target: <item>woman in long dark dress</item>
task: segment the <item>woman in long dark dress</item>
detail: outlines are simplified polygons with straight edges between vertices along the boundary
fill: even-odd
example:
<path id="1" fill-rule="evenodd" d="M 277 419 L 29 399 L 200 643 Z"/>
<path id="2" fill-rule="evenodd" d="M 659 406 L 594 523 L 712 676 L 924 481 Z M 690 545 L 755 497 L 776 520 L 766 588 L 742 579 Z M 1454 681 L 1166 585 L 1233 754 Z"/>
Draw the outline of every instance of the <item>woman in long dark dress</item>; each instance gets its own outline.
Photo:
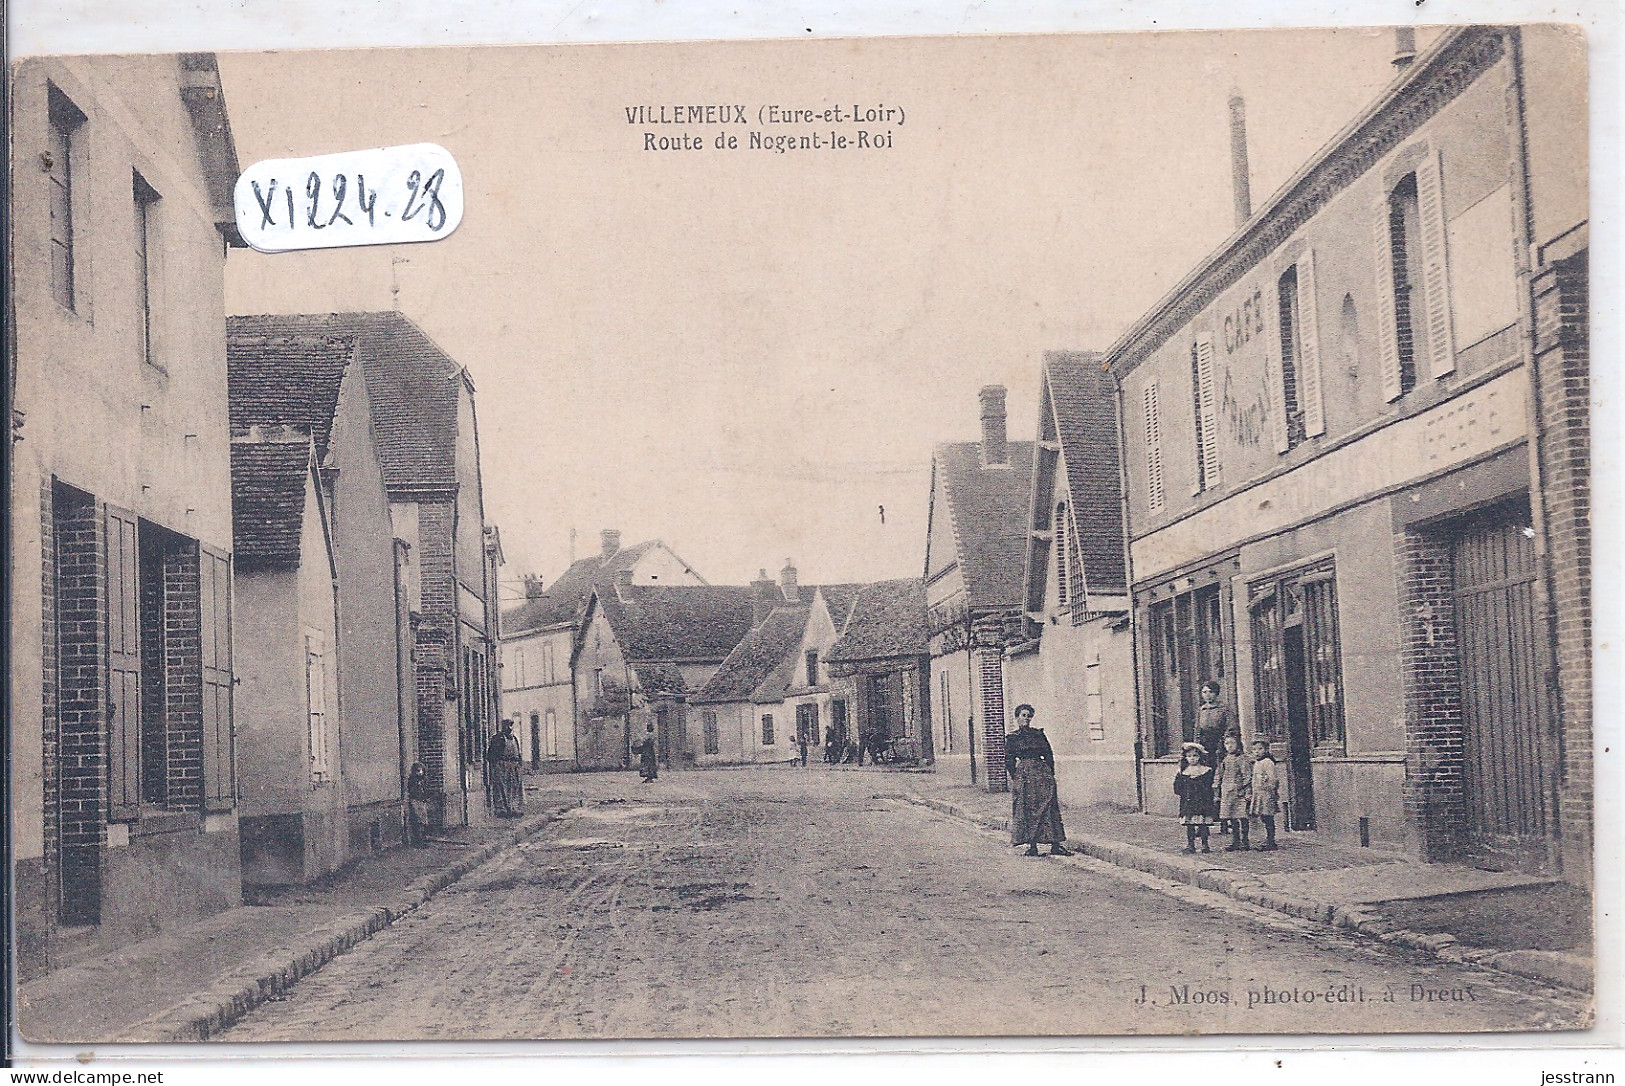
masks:
<path id="1" fill-rule="evenodd" d="M 658 750 L 655 727 L 654 723 L 648 723 L 645 736 L 636 748 L 639 754 L 640 762 L 640 774 L 645 784 L 658 778 L 658 761 L 657 756 Z"/>
<path id="2" fill-rule="evenodd" d="M 511 720 L 504 720 L 498 733 L 491 738 L 486 753 L 490 796 L 495 815 L 505 818 L 519 817 L 523 812 L 522 756 Z"/>
<path id="3" fill-rule="evenodd" d="M 1006 764 L 1012 797 L 1011 835 L 1013 845 L 1027 844 L 1026 856 L 1039 856 L 1039 843 L 1050 844 L 1050 855 L 1071 855 L 1063 844 L 1065 833 L 1059 806 L 1054 771 L 1053 751 L 1043 731 L 1030 726 L 1036 712 L 1031 705 L 1023 704 L 1016 707 L 1017 730 L 1006 736 Z"/>

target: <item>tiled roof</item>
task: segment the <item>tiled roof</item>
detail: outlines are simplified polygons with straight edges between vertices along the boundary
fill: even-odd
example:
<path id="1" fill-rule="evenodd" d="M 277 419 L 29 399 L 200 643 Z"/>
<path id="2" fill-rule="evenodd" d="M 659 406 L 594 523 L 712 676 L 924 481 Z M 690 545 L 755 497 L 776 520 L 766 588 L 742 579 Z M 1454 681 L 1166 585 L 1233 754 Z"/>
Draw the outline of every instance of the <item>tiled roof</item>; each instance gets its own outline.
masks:
<path id="1" fill-rule="evenodd" d="M 726 702 L 752 699 L 783 667 L 784 662 L 801 643 L 811 610 L 807 606 L 788 605 L 774 609 L 761 624 L 750 631 L 739 643 L 695 698 L 696 702 Z M 783 680 L 778 686 L 782 694 Z"/>
<path id="2" fill-rule="evenodd" d="M 817 586 L 822 592 L 832 621 L 837 630 L 841 630 L 849 617 L 854 603 L 859 593 L 865 586 L 861 584 L 833 584 Z"/>
<path id="3" fill-rule="evenodd" d="M 598 587 L 595 594 L 623 652 L 630 661 L 724 660 L 752 628 L 753 597 L 749 587 L 701 585 L 689 586 L 637 585 L 622 588 Z"/>
<path id="4" fill-rule="evenodd" d="M 274 328 L 279 336 L 331 341 L 331 351 L 349 350 L 360 359 L 366 377 L 374 429 L 386 489 L 393 497 L 452 491 L 456 484 L 456 445 L 458 421 L 458 383 L 463 377 L 462 368 L 409 319 L 395 311 L 242 317 L 233 318 L 244 331 Z"/>
<path id="5" fill-rule="evenodd" d="M 228 317 L 228 388 L 230 425 L 235 432 L 254 427 L 294 427 L 313 435 L 319 463 L 325 456 L 344 373 L 356 347 L 356 331 L 313 326 L 308 318 L 270 315 Z"/>
<path id="6" fill-rule="evenodd" d="M 679 669 L 673 664 L 656 661 L 645 661 L 631 665 L 638 677 L 640 688 L 647 698 L 664 694 L 681 695 L 687 693 L 686 684 Z"/>
<path id="7" fill-rule="evenodd" d="M 232 502 L 235 562 L 239 568 L 277 569 L 298 567 L 301 559 L 300 543 L 312 449 L 308 439 L 300 442 L 234 442 L 231 446 Z"/>
<path id="8" fill-rule="evenodd" d="M 857 597 L 855 608 L 841 635 L 832 647 L 828 657 L 832 662 L 880 659 L 889 657 L 923 655 L 929 652 L 924 581 L 914 578 L 879 582 L 864 587 Z"/>
<path id="9" fill-rule="evenodd" d="M 1033 442 L 1008 441 L 1008 466 L 983 467 L 980 442 L 940 444 L 935 451 L 936 475 L 947 503 L 969 606 L 974 609 L 1019 609 L 1021 605 L 1034 448 Z"/>
<path id="10" fill-rule="evenodd" d="M 1126 592 L 1127 568 L 1124 545 L 1115 395 L 1111 378 L 1100 369 L 1102 356 L 1096 352 L 1050 351 L 1044 355 L 1044 377 L 1068 479 L 1071 503 L 1088 592 Z"/>
<path id="11" fill-rule="evenodd" d="M 536 599 L 528 599 L 521 605 L 503 612 L 501 626 L 505 636 L 578 621 L 585 610 L 593 588 L 599 585 L 613 585 L 616 573 L 624 569 L 630 569 L 648 552 L 662 543 L 658 540 L 652 540 L 620 549 L 607 560 L 598 554 L 577 560 Z"/>

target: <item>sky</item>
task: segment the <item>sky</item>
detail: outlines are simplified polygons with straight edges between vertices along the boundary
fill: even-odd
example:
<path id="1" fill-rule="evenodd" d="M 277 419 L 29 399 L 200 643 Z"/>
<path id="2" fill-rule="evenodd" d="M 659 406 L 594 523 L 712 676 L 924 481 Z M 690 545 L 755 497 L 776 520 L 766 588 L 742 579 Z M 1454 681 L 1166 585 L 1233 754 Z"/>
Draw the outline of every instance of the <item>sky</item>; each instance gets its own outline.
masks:
<path id="1" fill-rule="evenodd" d="M 1393 32 L 1343 29 L 546 46 L 221 54 L 226 100 L 241 162 L 433 141 L 455 156 L 466 181 L 466 215 L 455 234 L 436 243 L 280 254 L 233 250 L 226 274 L 230 313 L 400 308 L 470 372 L 475 381 L 487 520 L 502 530 L 510 597 L 525 572 L 553 580 L 571 559 L 596 549 L 600 528 L 620 529 L 625 542 L 661 537 L 712 583 L 741 583 L 792 558 L 807 583 L 919 575 L 923 565 L 932 446 L 979 437 L 977 390 L 988 383 L 1008 386 L 1010 437 L 1030 441 L 1036 426 L 1038 365 L 1045 349 L 1103 349 L 1234 229 L 1227 100 L 1233 88 L 1246 98 L 1253 203 L 1259 204 L 1392 80 Z M 761 150 L 649 152 L 627 106 L 678 102 L 740 103 L 756 124 L 759 107 L 902 107 L 889 149 L 780 153 Z"/>

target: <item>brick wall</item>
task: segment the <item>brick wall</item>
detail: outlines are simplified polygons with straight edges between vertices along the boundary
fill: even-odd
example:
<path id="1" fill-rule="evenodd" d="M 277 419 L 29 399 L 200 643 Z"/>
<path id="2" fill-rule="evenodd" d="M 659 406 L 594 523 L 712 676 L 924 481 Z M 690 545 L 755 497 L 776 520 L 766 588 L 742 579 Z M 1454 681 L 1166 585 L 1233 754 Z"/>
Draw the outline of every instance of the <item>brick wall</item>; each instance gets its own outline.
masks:
<path id="1" fill-rule="evenodd" d="M 982 746 L 986 788 L 990 792 L 1008 791 L 1008 780 L 1005 762 L 1005 744 L 1006 726 L 1004 700 L 1003 653 L 1004 627 L 999 618 L 978 619 L 973 629 L 974 654 L 981 706 Z"/>
<path id="2" fill-rule="evenodd" d="M 1464 800 L 1464 731 L 1453 607 L 1451 552 L 1447 539 L 1414 529 L 1395 535 L 1401 627 L 1400 659 L 1407 727 L 1406 817 L 1417 830 L 1424 860 L 1437 861 L 1459 857 L 1465 849 Z"/>
<path id="3" fill-rule="evenodd" d="M 57 613 L 54 482 L 47 477 L 41 481 L 41 553 L 40 558 L 42 599 L 41 622 L 42 671 L 41 682 L 42 706 L 43 862 L 45 893 L 45 916 L 56 916 L 56 862 L 59 839 L 57 695 L 58 683 L 57 630 L 55 618 Z"/>
<path id="4" fill-rule="evenodd" d="M 167 784 L 167 804 L 170 809 L 197 810 L 201 807 L 203 754 L 202 675 L 200 612 L 199 549 L 192 540 L 176 540 L 166 543 L 162 557 L 163 598 L 164 714 L 167 753 L 165 777 Z"/>
<path id="5" fill-rule="evenodd" d="M 62 488 L 56 492 L 54 525 L 58 675 L 58 762 L 56 783 L 60 841 L 61 918 L 68 924 L 96 923 L 100 919 L 100 854 L 105 842 L 105 718 L 108 693 L 106 666 L 106 535 L 100 509 L 94 498 Z"/>
<path id="6" fill-rule="evenodd" d="M 1590 440 L 1589 416 L 1588 251 L 1582 249 L 1542 270 L 1534 279 L 1535 374 L 1542 429 L 1539 453 L 1550 603 L 1553 613 L 1557 695 L 1562 744 L 1558 809 L 1563 877 L 1586 887 L 1592 884 L 1593 760 L 1591 661 L 1591 552 L 1589 472 Z"/>

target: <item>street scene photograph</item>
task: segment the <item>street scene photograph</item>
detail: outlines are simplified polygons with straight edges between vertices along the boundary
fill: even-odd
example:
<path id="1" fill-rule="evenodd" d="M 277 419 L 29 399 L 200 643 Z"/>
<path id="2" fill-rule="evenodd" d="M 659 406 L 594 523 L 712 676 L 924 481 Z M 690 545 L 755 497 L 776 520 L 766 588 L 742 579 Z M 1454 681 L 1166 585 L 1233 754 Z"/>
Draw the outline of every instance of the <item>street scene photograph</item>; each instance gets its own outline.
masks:
<path id="1" fill-rule="evenodd" d="M 1618 878 L 1594 847 L 1588 43 L 1580 27 L 1534 24 L 26 56 L 9 67 L 8 673 L 14 1021 L 37 1054 L 95 1046 L 278 1043 L 1541 1034 L 1581 1039 L 1597 1023 L 1596 886 Z"/>

